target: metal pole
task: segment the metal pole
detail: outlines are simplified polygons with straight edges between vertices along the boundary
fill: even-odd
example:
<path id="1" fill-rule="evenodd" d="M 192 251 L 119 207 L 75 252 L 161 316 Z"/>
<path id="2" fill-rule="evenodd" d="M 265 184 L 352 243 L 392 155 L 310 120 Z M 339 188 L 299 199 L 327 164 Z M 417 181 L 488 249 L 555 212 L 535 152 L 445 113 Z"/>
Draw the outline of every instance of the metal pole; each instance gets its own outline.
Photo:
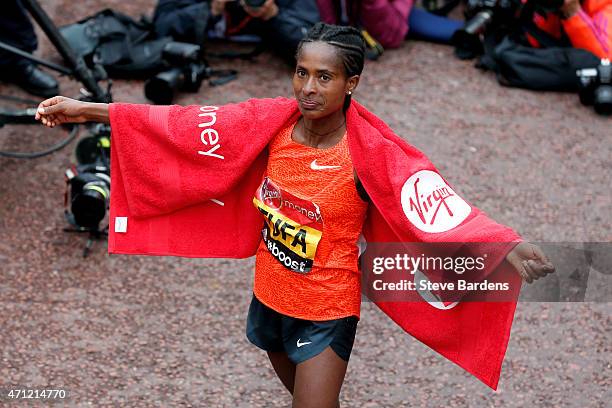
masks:
<path id="1" fill-rule="evenodd" d="M 98 102 L 110 102 L 110 96 L 101 89 L 82 57 L 76 56 L 53 22 L 39 4 L 36 0 L 21 0 L 24 6 L 29 12 L 44 32 L 66 62 L 68 66 L 74 70 L 74 77 L 82 83 Z"/>
<path id="2" fill-rule="evenodd" d="M 37 57 L 27 52 L 15 47 L 0 41 L 0 49 L 4 50 L 13 54 L 20 56 L 36 63 L 54 70 L 67 75 L 72 75 L 73 71 L 65 67 L 45 60 Z"/>

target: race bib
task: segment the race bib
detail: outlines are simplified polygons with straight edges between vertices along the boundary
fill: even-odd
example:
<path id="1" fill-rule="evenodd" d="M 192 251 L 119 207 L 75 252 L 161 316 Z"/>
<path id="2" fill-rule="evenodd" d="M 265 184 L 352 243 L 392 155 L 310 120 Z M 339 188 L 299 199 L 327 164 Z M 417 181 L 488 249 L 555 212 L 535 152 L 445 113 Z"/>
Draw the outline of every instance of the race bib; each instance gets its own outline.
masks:
<path id="1" fill-rule="evenodd" d="M 262 214 L 265 220 L 262 232 L 263 240 L 270 254 L 285 267 L 295 272 L 306 273 L 312 269 L 313 263 L 317 248 L 322 236 L 323 222 L 319 207 L 314 203 L 297 197 L 279 187 L 266 176 L 253 199 L 254 204 Z"/>

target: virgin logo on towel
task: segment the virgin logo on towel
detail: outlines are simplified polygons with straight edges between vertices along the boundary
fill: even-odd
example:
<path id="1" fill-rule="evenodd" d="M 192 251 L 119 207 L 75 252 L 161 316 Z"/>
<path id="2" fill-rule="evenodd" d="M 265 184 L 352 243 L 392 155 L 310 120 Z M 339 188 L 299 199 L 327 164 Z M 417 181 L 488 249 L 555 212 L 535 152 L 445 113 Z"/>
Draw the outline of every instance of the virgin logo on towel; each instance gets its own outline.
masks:
<path id="1" fill-rule="evenodd" d="M 429 280 L 424 273 L 419 270 L 416 270 L 414 276 L 414 282 L 417 292 L 421 297 L 424 300 L 428 303 L 433 307 L 440 310 L 449 310 L 453 308 L 459 304 L 459 302 L 446 302 L 442 301 L 433 293 L 430 290 L 424 289 L 423 290 L 420 282 L 423 281 L 428 282 Z"/>
<path id="2" fill-rule="evenodd" d="M 434 233 L 445 232 L 457 226 L 468 217 L 472 208 L 460 197 L 451 188 L 438 173 L 428 170 L 422 170 L 409 177 L 402 188 L 401 195 L 401 202 L 403 210 L 409 221 L 419 229 L 425 232 Z"/>

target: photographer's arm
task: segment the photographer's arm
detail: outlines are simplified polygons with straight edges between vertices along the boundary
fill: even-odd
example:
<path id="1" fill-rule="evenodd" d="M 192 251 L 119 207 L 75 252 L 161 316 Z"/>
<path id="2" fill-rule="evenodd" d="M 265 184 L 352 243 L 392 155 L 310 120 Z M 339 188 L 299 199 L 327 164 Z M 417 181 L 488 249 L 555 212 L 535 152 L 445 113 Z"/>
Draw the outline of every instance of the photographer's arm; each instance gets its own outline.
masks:
<path id="1" fill-rule="evenodd" d="M 40 103 L 35 116 L 36 120 L 40 120 L 42 124 L 48 127 L 54 127 L 61 124 L 70 123 L 99 122 L 110 124 L 109 113 L 109 105 L 104 103 L 94 103 L 84 102 L 61 96 L 56 96 Z"/>
<path id="2" fill-rule="evenodd" d="M 265 22 L 266 29 L 263 30 L 264 40 L 270 42 L 274 47 L 282 55 L 289 61 L 293 61 L 294 55 L 298 45 L 304 36 L 304 33 L 320 20 L 320 17 L 315 0 L 290 0 L 282 2 L 274 9 L 270 9 L 270 12 L 265 17 L 261 17 Z"/>

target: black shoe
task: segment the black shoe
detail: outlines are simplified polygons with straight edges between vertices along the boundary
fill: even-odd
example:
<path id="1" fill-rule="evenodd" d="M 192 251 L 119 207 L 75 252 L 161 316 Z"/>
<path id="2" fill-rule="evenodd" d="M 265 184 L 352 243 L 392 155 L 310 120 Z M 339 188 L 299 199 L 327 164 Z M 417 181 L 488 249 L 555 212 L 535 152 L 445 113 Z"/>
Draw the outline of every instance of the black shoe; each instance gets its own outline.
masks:
<path id="1" fill-rule="evenodd" d="M 8 82 L 14 83 L 29 93 L 35 95 L 47 98 L 58 95 L 59 91 L 58 81 L 52 76 L 41 70 L 31 63 L 20 63 L 11 73 L 11 77 L 4 79 Z"/>

